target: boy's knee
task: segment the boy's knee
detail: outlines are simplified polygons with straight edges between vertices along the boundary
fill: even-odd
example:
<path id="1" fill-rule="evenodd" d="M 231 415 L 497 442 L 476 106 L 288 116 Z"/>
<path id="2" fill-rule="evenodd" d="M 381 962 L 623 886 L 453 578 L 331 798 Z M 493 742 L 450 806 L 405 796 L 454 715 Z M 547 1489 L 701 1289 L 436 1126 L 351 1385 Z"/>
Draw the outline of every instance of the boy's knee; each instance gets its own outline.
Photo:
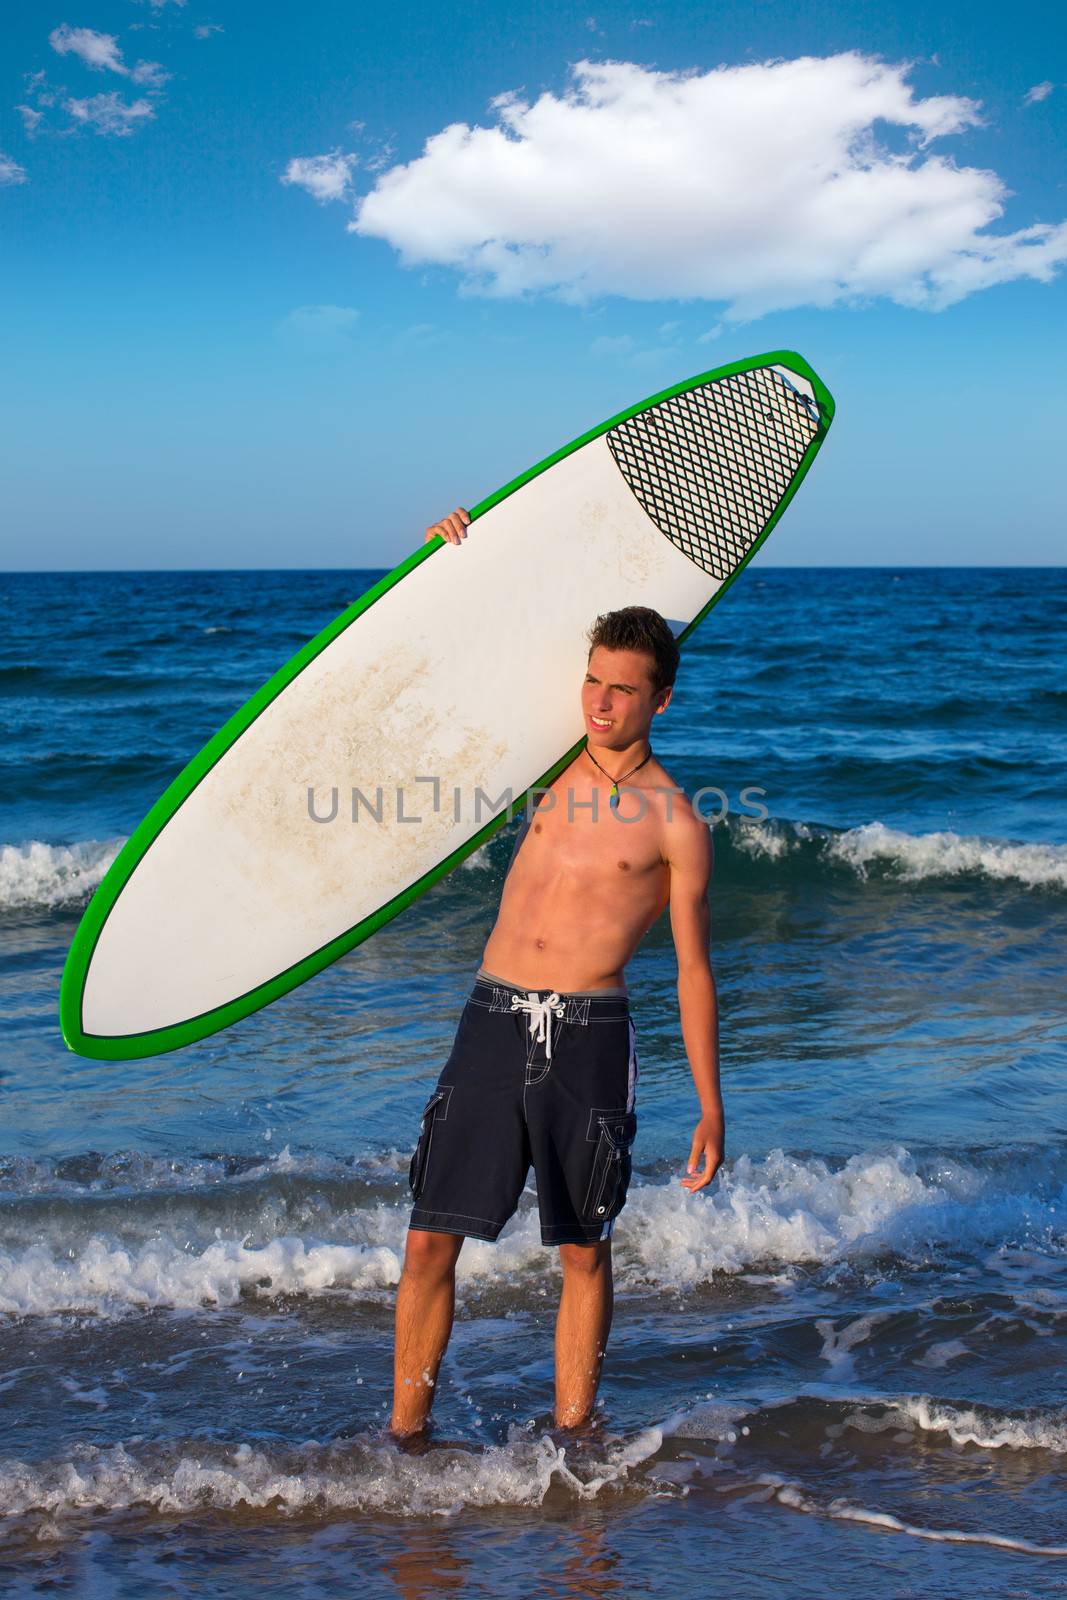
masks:
<path id="1" fill-rule="evenodd" d="M 427 1279 L 446 1277 L 454 1268 L 463 1243 L 463 1237 L 459 1236 L 413 1229 L 408 1232 L 404 1264 L 404 1273 Z"/>
<path id="2" fill-rule="evenodd" d="M 561 1266 L 565 1274 L 588 1275 L 601 1271 L 610 1260 L 611 1244 L 610 1239 L 585 1244 L 567 1243 L 559 1245 Z"/>

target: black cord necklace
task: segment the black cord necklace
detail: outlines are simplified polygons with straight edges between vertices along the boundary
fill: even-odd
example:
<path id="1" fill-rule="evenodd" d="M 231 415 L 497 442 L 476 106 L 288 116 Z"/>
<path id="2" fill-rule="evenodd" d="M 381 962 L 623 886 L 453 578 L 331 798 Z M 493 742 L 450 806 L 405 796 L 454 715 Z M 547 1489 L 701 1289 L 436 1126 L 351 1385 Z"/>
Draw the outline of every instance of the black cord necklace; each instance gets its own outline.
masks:
<path id="1" fill-rule="evenodd" d="M 614 779 L 600 764 L 592 754 L 587 745 L 585 752 L 594 765 L 613 785 L 609 796 L 609 808 L 613 811 L 617 810 L 620 804 L 619 789 L 619 784 L 625 782 L 644 766 L 652 757 L 653 751 L 650 743 L 648 752 L 643 760 L 628 772 L 618 779 Z"/>

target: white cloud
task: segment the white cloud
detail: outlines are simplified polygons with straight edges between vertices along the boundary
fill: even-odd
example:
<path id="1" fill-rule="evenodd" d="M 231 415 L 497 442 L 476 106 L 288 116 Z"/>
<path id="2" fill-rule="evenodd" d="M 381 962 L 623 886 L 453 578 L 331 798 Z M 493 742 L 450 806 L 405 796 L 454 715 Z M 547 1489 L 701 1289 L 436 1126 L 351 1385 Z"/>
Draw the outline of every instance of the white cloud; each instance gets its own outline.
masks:
<path id="1" fill-rule="evenodd" d="M 1023 105 L 1028 106 L 1046 100 L 1053 91 L 1055 85 L 1050 81 L 1046 80 L 1031 87 L 1026 93 L 1023 99 Z"/>
<path id="2" fill-rule="evenodd" d="M 48 41 L 58 54 L 74 54 L 86 65 L 95 70 L 108 70 L 146 87 L 158 88 L 171 77 L 158 62 L 141 61 L 132 69 L 125 64 L 116 37 L 86 28 L 72 28 L 66 23 L 52 31 Z"/>
<path id="3" fill-rule="evenodd" d="M 12 186 L 24 184 L 28 181 L 28 175 L 24 167 L 0 151 L 0 186 Z"/>
<path id="4" fill-rule="evenodd" d="M 355 154 L 344 154 L 338 149 L 329 154 L 291 159 L 281 177 L 281 183 L 301 186 L 318 201 L 325 202 L 344 199 L 348 195 L 352 168 L 358 163 Z"/>
<path id="5" fill-rule="evenodd" d="M 371 155 L 364 155 L 361 163 L 365 170 L 376 173 L 387 168 L 393 159 L 394 155 L 394 147 L 391 143 L 387 142 Z M 362 131 L 361 125 L 352 125 L 356 131 Z"/>
<path id="6" fill-rule="evenodd" d="M 203 24 L 196 25 L 193 30 L 194 36 L 198 39 L 206 39 L 217 33 L 224 33 L 224 26 L 216 23 Z"/>
<path id="7" fill-rule="evenodd" d="M 529 103 L 512 93 L 497 98 L 495 126 L 451 125 L 429 139 L 420 158 L 385 171 L 358 206 L 349 230 L 392 243 L 405 265 L 436 263 L 459 271 L 467 290 L 505 297 L 547 293 L 576 304 L 611 294 L 639 300 L 698 299 L 721 303 L 734 321 L 785 308 L 886 297 L 900 304 L 937 310 L 989 285 L 1026 276 L 1047 282 L 1067 256 L 1067 225 L 1039 224 L 999 236 L 985 231 L 1002 216 L 1007 188 L 996 172 L 958 165 L 929 149 L 932 142 L 981 123 L 978 103 L 957 95 L 918 97 L 907 80 L 909 69 L 854 52 L 688 73 L 656 72 L 628 62 L 577 63 L 569 88 Z M 312 159 L 324 165 L 318 191 L 290 165 L 285 181 L 301 181 L 321 198 L 344 198 L 350 173 L 338 155 Z"/>
<path id="8" fill-rule="evenodd" d="M 361 314 L 354 308 L 326 304 L 302 306 L 291 311 L 279 325 L 278 331 L 284 342 L 295 348 L 312 352 L 327 352 L 349 348 Z"/>
<path id="9" fill-rule="evenodd" d="M 27 97 L 35 99 L 38 106 L 51 107 L 55 105 L 57 97 L 56 93 L 48 84 L 46 71 L 38 70 L 33 73 L 24 75 L 25 86 Z"/>
<path id="10" fill-rule="evenodd" d="M 154 118 L 154 109 L 147 99 L 139 99 L 130 103 L 125 102 L 117 91 L 112 91 L 84 99 L 68 99 L 64 106 L 76 123 L 94 127 L 102 135 L 121 137 L 132 134 L 139 123 Z"/>
<path id="11" fill-rule="evenodd" d="M 152 88 L 158 88 L 168 81 L 172 75 L 164 70 L 158 62 L 141 61 L 128 73 L 131 81 L 145 87 Z"/>
<path id="12" fill-rule="evenodd" d="M 125 75 L 128 70 L 124 65 L 116 37 L 86 28 L 73 28 L 65 23 L 50 33 L 49 41 L 54 51 L 62 55 L 72 53 L 94 70 L 110 70 Z"/>
<path id="13" fill-rule="evenodd" d="M 14 108 L 19 112 L 22 119 L 25 132 L 32 137 L 43 118 L 43 112 L 24 104 L 19 104 Z"/>

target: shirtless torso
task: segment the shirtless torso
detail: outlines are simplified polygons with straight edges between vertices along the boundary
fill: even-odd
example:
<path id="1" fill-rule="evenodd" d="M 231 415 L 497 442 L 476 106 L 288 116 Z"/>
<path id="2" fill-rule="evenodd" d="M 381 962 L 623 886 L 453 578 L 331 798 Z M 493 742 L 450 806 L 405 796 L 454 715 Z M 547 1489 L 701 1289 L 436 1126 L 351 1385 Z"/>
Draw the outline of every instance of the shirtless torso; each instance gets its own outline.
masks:
<path id="1" fill-rule="evenodd" d="M 572 992 L 625 985 L 624 970 L 643 937 L 669 905 L 668 829 L 695 823 L 687 800 L 655 757 L 622 789 L 617 813 L 609 807 L 610 786 L 583 753 L 558 777 L 525 824 L 505 882 L 497 918 L 483 955 L 484 968 L 524 987 Z"/>

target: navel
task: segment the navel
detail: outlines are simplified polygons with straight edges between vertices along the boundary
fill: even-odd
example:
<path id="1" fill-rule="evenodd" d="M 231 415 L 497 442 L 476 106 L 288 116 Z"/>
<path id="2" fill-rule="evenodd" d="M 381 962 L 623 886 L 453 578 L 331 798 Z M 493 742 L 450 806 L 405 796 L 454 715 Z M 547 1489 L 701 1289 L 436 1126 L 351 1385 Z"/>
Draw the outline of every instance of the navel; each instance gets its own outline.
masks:
<path id="1" fill-rule="evenodd" d="M 620 860 L 617 864 L 619 869 L 623 871 L 630 871 L 630 863 L 625 860 Z"/>

